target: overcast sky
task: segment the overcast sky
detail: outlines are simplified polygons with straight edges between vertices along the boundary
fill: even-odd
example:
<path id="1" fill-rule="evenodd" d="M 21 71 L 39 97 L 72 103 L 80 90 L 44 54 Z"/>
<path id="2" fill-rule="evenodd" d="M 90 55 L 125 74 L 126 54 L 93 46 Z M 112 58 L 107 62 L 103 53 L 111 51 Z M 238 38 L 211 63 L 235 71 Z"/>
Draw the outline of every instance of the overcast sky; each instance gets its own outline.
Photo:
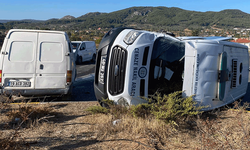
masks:
<path id="1" fill-rule="evenodd" d="M 17 20 L 26 19 L 47 20 L 53 18 L 61 18 L 67 15 L 78 17 L 87 13 L 92 12 L 107 12 L 107 13 L 131 7 L 136 6 L 153 6 L 178 7 L 187 10 L 199 11 L 203 12 L 210 11 L 220 11 L 226 9 L 238 9 L 246 13 L 250 13 L 250 0 L 243 0 L 239 1 L 235 0 L 136 0 L 75 0 L 22 0 L 0 0 L 0 20 Z"/>

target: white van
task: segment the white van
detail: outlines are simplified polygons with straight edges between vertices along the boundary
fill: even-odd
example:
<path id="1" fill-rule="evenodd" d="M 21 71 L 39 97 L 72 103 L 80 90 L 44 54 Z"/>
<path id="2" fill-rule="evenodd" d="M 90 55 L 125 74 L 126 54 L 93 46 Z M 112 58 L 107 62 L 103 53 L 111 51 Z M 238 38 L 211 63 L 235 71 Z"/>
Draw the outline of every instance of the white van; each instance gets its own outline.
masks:
<path id="1" fill-rule="evenodd" d="M 210 37 L 206 38 L 200 37 L 190 37 L 176 38 L 166 34 L 123 28 L 116 28 L 108 32 L 103 38 L 98 50 L 95 74 L 94 88 L 96 96 L 99 102 L 104 98 L 108 98 L 119 104 L 131 105 L 135 105 L 146 102 L 142 97 L 147 97 L 158 91 L 163 94 L 168 94 L 175 91 L 183 91 L 183 97 L 195 95 L 193 98 L 199 105 L 210 106 L 206 110 L 210 110 L 233 102 L 246 94 L 248 83 L 248 75 L 249 61 L 248 48 L 243 45 L 227 41 L 230 38 L 216 37 Z"/>
<path id="2" fill-rule="evenodd" d="M 72 87 L 72 83 L 75 79 L 76 74 L 74 58 L 69 38 L 65 32 L 58 31 L 28 30 L 14 29 L 10 30 L 5 38 L 1 51 L 0 56 L 0 81 L 1 93 L 7 95 L 35 96 L 52 95 L 57 95 L 68 94 Z"/>
<path id="3" fill-rule="evenodd" d="M 76 56 L 76 60 L 78 64 L 82 64 L 80 63 L 87 61 L 91 61 L 95 62 L 96 58 L 96 46 L 94 41 L 71 41 L 72 46 L 73 48 L 73 52 L 74 52 Z"/>

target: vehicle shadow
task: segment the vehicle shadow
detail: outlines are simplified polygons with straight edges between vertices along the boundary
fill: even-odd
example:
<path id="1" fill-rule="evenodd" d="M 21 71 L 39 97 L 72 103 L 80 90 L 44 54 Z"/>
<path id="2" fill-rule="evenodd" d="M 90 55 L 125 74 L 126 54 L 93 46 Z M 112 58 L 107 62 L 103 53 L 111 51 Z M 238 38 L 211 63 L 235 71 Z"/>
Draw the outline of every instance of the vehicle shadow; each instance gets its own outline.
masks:
<path id="1" fill-rule="evenodd" d="M 87 62 L 83 62 L 79 64 L 80 63 L 76 63 L 76 66 L 87 65 L 95 64 L 95 61 L 85 61 Z"/>
<path id="2" fill-rule="evenodd" d="M 250 82 L 248 82 L 248 87 L 245 95 L 242 100 L 240 104 L 242 105 L 240 106 L 243 106 L 245 102 L 246 103 L 250 103 Z M 248 111 L 250 111 L 250 108 L 247 108 Z"/>

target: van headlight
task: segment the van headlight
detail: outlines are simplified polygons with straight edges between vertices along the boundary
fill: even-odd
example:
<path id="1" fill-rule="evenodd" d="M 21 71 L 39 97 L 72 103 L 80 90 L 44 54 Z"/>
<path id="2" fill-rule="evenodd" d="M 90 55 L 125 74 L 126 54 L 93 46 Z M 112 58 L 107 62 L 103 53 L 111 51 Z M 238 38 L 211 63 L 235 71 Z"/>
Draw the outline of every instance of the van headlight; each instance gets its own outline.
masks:
<path id="1" fill-rule="evenodd" d="M 142 32 L 133 30 L 131 31 L 125 36 L 124 41 L 125 43 L 129 45 L 133 44 L 133 43 L 136 39 Z"/>

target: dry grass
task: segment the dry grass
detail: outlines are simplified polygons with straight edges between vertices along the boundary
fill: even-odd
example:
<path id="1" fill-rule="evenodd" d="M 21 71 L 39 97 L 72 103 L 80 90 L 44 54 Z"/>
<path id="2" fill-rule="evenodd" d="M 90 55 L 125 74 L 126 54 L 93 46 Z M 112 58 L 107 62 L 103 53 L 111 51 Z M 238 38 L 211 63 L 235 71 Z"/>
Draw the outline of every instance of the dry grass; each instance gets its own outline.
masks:
<path id="1" fill-rule="evenodd" d="M 1 99 L 0 107 L 1 117 L 0 121 L 1 121 L 0 127 L 5 130 L 1 131 L 0 142 L 0 147 L 3 149 L 21 149 L 28 148 L 29 146 L 21 136 L 22 128 L 31 128 L 37 126 L 44 121 L 49 122 L 48 119 L 55 116 L 53 116 L 53 110 L 48 104 L 46 105 L 32 105 L 32 106 L 25 102 L 22 102 L 18 104 L 11 105 L 12 100 L 5 98 L 6 99 Z"/>
<path id="2" fill-rule="evenodd" d="M 50 104 L 42 104 L 30 105 L 26 103 L 22 103 L 18 105 L 17 108 L 12 108 L 9 112 L 8 110 L 7 115 L 12 123 L 16 123 L 19 127 L 21 125 L 25 127 L 31 127 L 35 126 L 44 121 L 48 122 L 48 119 L 55 116 L 55 113 L 53 113 L 53 109 L 48 105 Z"/>
<path id="3" fill-rule="evenodd" d="M 151 117 L 143 118 L 136 118 L 124 113 L 118 118 L 112 114 L 104 115 L 106 114 L 98 114 L 87 117 L 86 121 L 96 125 L 89 128 L 96 133 L 96 139 L 100 142 L 108 142 L 113 144 L 124 141 L 129 141 L 141 147 L 151 149 L 250 149 L 250 117 L 249 112 L 244 109 L 247 107 L 239 107 L 236 101 L 235 109 L 227 109 L 222 111 L 208 112 L 202 114 L 195 117 L 190 117 L 187 119 L 182 121 L 176 129 L 171 124 L 167 124 L 163 121 Z M 126 147 L 125 145 L 121 145 L 120 148 Z M 105 149 L 109 149 L 111 147 L 105 147 Z"/>
<path id="4" fill-rule="evenodd" d="M 209 117 L 202 119 L 197 119 L 197 128 L 199 140 L 199 144 L 201 147 L 201 149 L 250 149 L 250 125 L 249 127 L 250 120 L 250 116 L 249 112 L 244 109 L 245 108 L 239 107 L 237 105 L 236 103 L 237 109 L 232 109 L 220 112 L 216 115 L 216 118 L 209 118 Z"/>
<path id="5" fill-rule="evenodd" d="M 95 126 L 90 126 L 90 130 L 95 132 L 96 134 L 96 138 L 98 141 L 107 143 L 108 142 L 112 142 L 113 144 L 118 143 L 125 141 L 127 141 L 131 143 L 135 146 L 137 146 L 141 148 L 153 149 L 157 148 L 159 144 L 162 146 L 163 142 L 167 141 L 169 137 L 174 135 L 176 132 L 173 130 L 171 130 L 171 127 L 163 122 L 155 119 L 149 119 L 151 120 L 140 118 L 135 118 L 129 115 L 125 115 L 123 116 L 119 119 L 114 119 L 114 116 L 110 115 L 96 114 L 97 115 L 92 115 L 87 117 L 85 120 L 91 124 L 95 124 Z M 120 148 L 125 148 L 122 144 Z M 129 149 L 132 147 L 126 147 Z M 107 149 L 109 148 L 108 146 Z"/>
<path id="6" fill-rule="evenodd" d="M 200 115 L 188 118 L 179 122 L 179 126 L 174 128 L 169 124 L 167 124 L 163 121 L 150 116 L 144 117 L 134 117 L 119 106 L 111 108 L 110 113 L 100 114 L 91 114 L 85 110 L 91 106 L 98 106 L 98 102 L 81 102 L 77 103 L 41 104 L 33 105 L 25 104 L 19 105 L 5 104 L 1 103 L 0 126 L 0 149 L 89 149 L 146 149 L 150 150 L 157 149 L 195 149 L 199 150 L 208 149 L 250 149 L 250 125 L 250 113 L 245 110 L 246 106 L 241 107 L 236 103 L 236 109 L 227 109 L 204 113 Z M 16 122 L 14 118 L 21 118 Z"/>

